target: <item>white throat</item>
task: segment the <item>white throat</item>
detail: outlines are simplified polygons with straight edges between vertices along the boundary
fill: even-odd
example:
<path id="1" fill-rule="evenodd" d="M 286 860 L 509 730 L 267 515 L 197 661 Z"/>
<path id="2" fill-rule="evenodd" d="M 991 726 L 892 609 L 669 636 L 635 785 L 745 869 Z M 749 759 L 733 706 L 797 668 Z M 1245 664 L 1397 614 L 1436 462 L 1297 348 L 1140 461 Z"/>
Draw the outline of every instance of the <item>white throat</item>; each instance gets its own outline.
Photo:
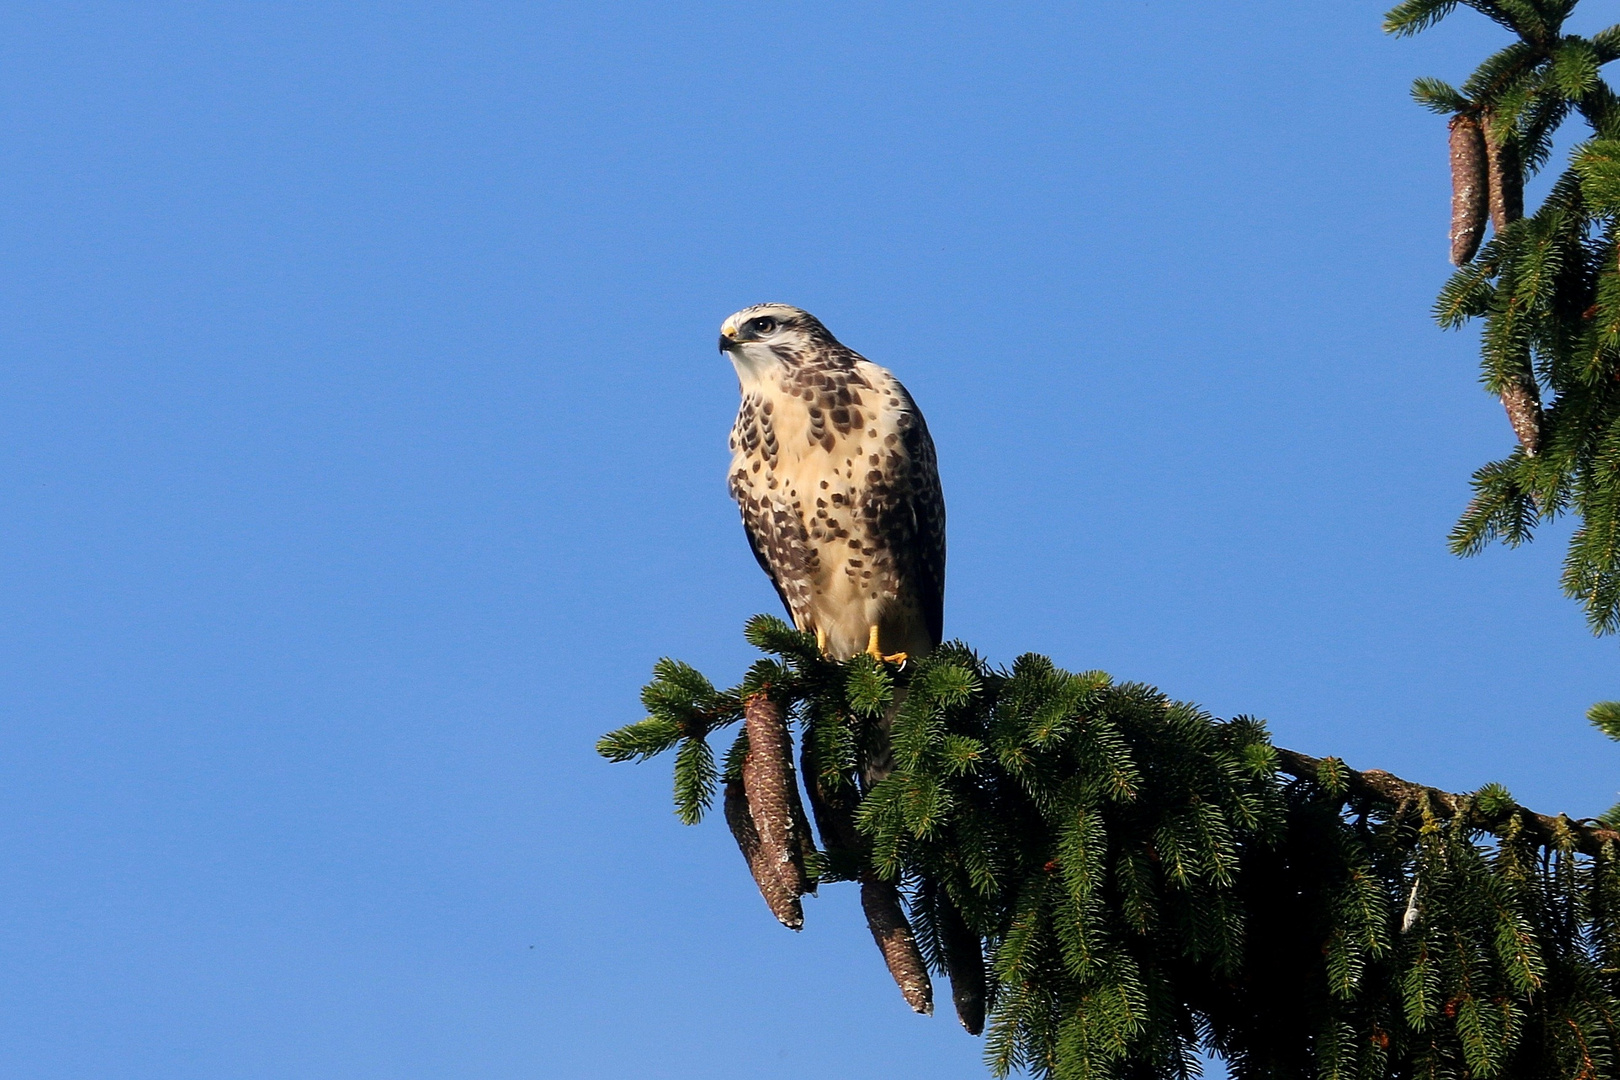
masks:
<path id="1" fill-rule="evenodd" d="M 769 347 L 759 343 L 741 343 L 726 352 L 736 371 L 744 393 L 763 385 L 775 385 L 784 369 L 783 363 Z"/>

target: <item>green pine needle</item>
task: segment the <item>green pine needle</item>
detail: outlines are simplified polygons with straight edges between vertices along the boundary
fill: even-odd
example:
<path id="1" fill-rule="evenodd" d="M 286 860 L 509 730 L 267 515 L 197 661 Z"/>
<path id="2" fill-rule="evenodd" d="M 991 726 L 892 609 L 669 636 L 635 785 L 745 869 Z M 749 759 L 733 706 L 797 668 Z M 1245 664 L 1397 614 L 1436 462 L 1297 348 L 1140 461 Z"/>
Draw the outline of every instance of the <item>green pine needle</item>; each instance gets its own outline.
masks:
<path id="1" fill-rule="evenodd" d="M 1457 0 L 1405 0 L 1384 15 L 1383 26 L 1384 32 L 1399 36 L 1410 36 L 1421 32 L 1438 23 L 1456 7 Z"/>
<path id="2" fill-rule="evenodd" d="M 1611 739 L 1620 740 L 1620 702 L 1614 701 L 1597 702 L 1589 708 L 1587 715 L 1588 721 Z"/>
<path id="3" fill-rule="evenodd" d="M 596 746 L 597 753 L 611 761 L 618 762 L 648 759 L 664 752 L 674 746 L 682 734 L 681 726 L 674 721 L 653 717 L 618 729 L 601 737 Z"/>

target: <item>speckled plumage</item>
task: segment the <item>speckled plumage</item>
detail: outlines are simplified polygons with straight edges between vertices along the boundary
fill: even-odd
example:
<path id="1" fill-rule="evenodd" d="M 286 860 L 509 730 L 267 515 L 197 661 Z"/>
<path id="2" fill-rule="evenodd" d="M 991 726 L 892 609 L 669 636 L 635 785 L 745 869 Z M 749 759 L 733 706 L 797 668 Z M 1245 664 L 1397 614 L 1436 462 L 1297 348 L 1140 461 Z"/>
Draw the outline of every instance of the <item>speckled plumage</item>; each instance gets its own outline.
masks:
<path id="1" fill-rule="evenodd" d="M 723 324 L 721 346 L 736 366 L 743 398 L 729 444 L 733 453 L 729 482 L 755 556 L 772 580 L 796 627 L 824 634 L 827 654 L 845 660 L 866 648 L 870 626 L 878 626 L 881 650 L 923 656 L 942 640 L 946 515 L 933 445 L 921 412 L 895 376 L 839 343 L 813 315 L 785 305 L 763 304 L 736 313 Z"/>

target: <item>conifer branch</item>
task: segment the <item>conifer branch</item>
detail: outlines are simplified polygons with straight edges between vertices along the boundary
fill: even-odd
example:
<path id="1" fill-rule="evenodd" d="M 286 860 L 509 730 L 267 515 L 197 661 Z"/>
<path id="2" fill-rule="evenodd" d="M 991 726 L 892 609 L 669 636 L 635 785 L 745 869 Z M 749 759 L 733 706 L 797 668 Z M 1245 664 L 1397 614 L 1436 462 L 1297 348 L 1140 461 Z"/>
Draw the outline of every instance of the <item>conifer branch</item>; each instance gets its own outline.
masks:
<path id="1" fill-rule="evenodd" d="M 1537 813 L 1512 801 L 1503 788 L 1493 785 L 1473 795 L 1458 794 L 1406 780 L 1382 770 L 1355 771 L 1333 758 L 1317 758 L 1277 746 L 1277 765 L 1281 773 L 1320 784 L 1326 775 L 1338 774 L 1332 784 L 1339 785 L 1352 801 L 1375 802 L 1397 810 L 1418 808 L 1426 799 L 1436 816 L 1450 820 L 1462 813 L 1464 826 L 1502 835 L 1509 830 L 1509 822 L 1516 822 L 1523 834 L 1540 847 L 1561 851 L 1574 851 L 1596 858 L 1606 844 L 1620 844 L 1620 831 L 1593 820 L 1574 820 L 1562 814 L 1553 816 Z"/>
<path id="2" fill-rule="evenodd" d="M 1602 66 L 1620 57 L 1620 28 L 1611 27 L 1588 38 L 1562 32 L 1577 0 L 1404 0 L 1386 16 L 1385 30 L 1402 36 L 1429 29 L 1464 4 L 1512 33 L 1514 39 L 1485 59 L 1458 86 L 1433 78 L 1417 79 L 1412 93 L 1422 107 L 1453 117 L 1449 134 L 1453 188 L 1450 254 L 1459 268 L 1441 292 L 1434 314 L 1446 329 L 1481 319 L 1481 382 L 1501 401 L 1519 447 L 1475 472 L 1475 496 L 1451 537 L 1454 552 L 1472 555 L 1494 539 L 1513 545 L 1529 540 L 1539 524 L 1570 512 L 1581 520 L 1569 539 L 1562 583 L 1565 593 L 1583 603 L 1590 628 L 1599 635 L 1620 631 L 1620 476 L 1615 433 L 1620 430 L 1620 288 L 1616 273 L 1620 207 L 1611 159 L 1620 133 L 1620 99 L 1601 77 Z M 1578 117 L 1597 138 L 1576 143 L 1567 168 L 1543 201 L 1526 216 L 1522 180 L 1547 164 L 1562 124 Z M 1496 233 L 1482 248 L 1481 191 Z"/>
<path id="3" fill-rule="evenodd" d="M 806 850 L 821 881 L 856 880 L 872 937 L 912 1010 L 932 1011 L 933 972 L 948 974 L 956 1013 L 966 1029 L 986 1032 L 986 1062 L 998 1077 L 1024 1067 L 1040 1080 L 1185 1080 L 1192 1053 L 1218 1053 L 1238 1080 L 1539 1077 L 1620 1080 L 1613 1051 L 1620 1037 L 1620 829 L 1527 811 L 1498 785 L 1461 795 L 1273 746 L 1259 720 L 1220 719 L 1141 684 L 1116 684 L 1103 672 L 1069 673 L 1034 653 L 1000 669 L 953 641 L 901 671 L 863 656 L 835 663 L 780 619 L 751 620 L 748 639 L 779 658 L 756 661 L 738 686 L 719 691 L 689 667 L 664 660 L 643 696 L 654 717 L 604 738 L 598 749 L 613 761 L 642 758 L 744 721 L 724 765 L 726 816 L 773 911 L 798 924 L 797 878 L 783 876 L 794 823 L 787 776 L 790 717 L 802 733 L 802 777 L 826 854 Z M 861 783 L 874 730 L 900 692 L 906 700 L 893 724 L 894 771 L 870 787 Z M 1593 713 L 1604 731 L 1620 731 L 1620 704 Z M 761 819 L 776 820 L 778 855 L 766 855 Z M 781 780 L 780 799 L 754 799 L 755 774 L 761 794 Z"/>

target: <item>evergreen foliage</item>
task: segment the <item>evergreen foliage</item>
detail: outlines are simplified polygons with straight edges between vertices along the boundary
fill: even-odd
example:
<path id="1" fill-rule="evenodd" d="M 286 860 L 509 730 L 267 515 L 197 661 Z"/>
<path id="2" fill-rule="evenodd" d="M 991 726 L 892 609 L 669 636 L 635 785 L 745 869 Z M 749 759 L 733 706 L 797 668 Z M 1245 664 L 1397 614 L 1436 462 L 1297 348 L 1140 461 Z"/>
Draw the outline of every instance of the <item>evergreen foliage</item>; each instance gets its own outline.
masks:
<path id="1" fill-rule="evenodd" d="M 1530 539 L 1541 521 L 1572 512 L 1581 520 L 1569 544 L 1562 581 L 1566 594 L 1582 602 L 1594 633 L 1620 630 L 1620 254 L 1616 244 L 1620 205 L 1620 101 L 1599 74 L 1601 66 L 1620 56 L 1620 25 L 1587 37 L 1563 33 L 1576 0 L 1464 0 L 1466 5 L 1510 31 L 1515 39 L 1483 62 L 1459 88 L 1433 78 L 1417 79 L 1412 92 L 1418 103 L 1436 112 L 1483 123 L 1492 152 L 1492 216 L 1495 234 L 1444 286 L 1434 307 L 1437 320 L 1448 329 L 1481 319 L 1481 381 L 1506 407 L 1520 444 L 1509 456 L 1481 467 L 1473 476 L 1474 497 L 1450 536 L 1453 551 L 1472 555 L 1494 540 L 1515 546 Z M 1592 137 L 1574 148 L 1569 164 L 1534 215 L 1522 219 L 1522 179 L 1548 163 L 1556 131 L 1575 115 L 1587 124 Z M 1457 0 L 1405 0 L 1385 16 L 1386 31 L 1409 36 L 1434 26 L 1459 6 Z"/>
<path id="2" fill-rule="evenodd" d="M 1053 1079 L 1192 1076 L 1200 1049 L 1221 1054 L 1237 1077 L 1612 1078 L 1620 1000 L 1620 833 L 1528 813 L 1496 785 L 1459 797 L 1274 748 L 1262 723 L 1243 717 L 1223 721 L 1141 684 L 1116 684 L 1102 672 L 1069 673 L 1033 653 L 997 669 L 957 642 L 901 669 L 860 656 L 844 664 L 822 658 L 812 637 L 763 615 L 750 621 L 746 637 L 765 653 L 737 687 L 719 692 L 693 668 L 663 660 L 642 695 L 651 717 L 604 737 L 598 750 L 615 761 L 675 750 L 675 804 L 682 821 L 695 822 L 712 803 L 718 782 L 738 780 L 746 747 L 733 745 L 717 769 L 707 740 L 742 717 L 744 700 L 763 691 L 795 724 L 822 847 L 810 859 L 822 883 L 874 876 L 901 886 L 923 955 L 936 973 L 948 971 L 953 923 L 978 940 L 988 968 L 986 1062 L 997 1077 L 1018 1070 Z M 893 772 L 870 786 L 864 772 L 880 719 L 898 699 L 892 726 Z M 831 798 L 854 806 L 853 834 L 822 813 Z"/>

